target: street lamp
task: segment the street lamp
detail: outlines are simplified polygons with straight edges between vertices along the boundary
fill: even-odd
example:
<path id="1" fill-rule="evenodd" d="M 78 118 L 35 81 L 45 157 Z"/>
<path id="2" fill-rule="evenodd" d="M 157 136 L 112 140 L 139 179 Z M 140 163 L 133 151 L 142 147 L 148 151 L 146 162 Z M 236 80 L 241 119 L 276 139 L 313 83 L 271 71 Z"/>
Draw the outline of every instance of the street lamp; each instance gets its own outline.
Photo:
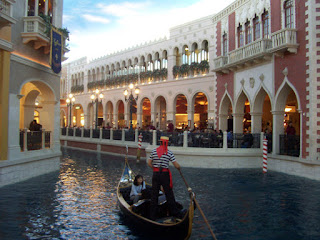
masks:
<path id="1" fill-rule="evenodd" d="M 92 101 L 92 104 L 96 104 L 95 121 L 95 129 L 97 129 L 98 123 L 98 103 L 102 103 L 102 98 L 104 97 L 102 93 L 97 89 L 96 89 L 92 95 L 90 97 Z"/>
<path id="2" fill-rule="evenodd" d="M 68 96 L 67 100 L 66 98 L 67 106 L 68 108 L 69 106 L 69 127 L 71 127 L 71 122 L 72 106 L 74 105 L 75 99 L 73 96 L 74 95 L 70 93 Z"/>
<path id="3" fill-rule="evenodd" d="M 130 110 L 130 129 L 131 131 L 133 127 L 132 124 L 132 112 L 133 104 L 133 100 L 137 101 L 138 100 L 139 92 L 140 94 L 140 90 L 137 86 L 134 90 L 134 94 L 135 92 L 136 97 L 133 96 L 133 91 L 134 85 L 131 83 L 129 86 L 129 92 L 128 90 L 127 88 L 124 92 L 125 100 L 127 102 L 129 102 Z M 129 93 L 130 90 L 130 95 L 128 96 Z"/>

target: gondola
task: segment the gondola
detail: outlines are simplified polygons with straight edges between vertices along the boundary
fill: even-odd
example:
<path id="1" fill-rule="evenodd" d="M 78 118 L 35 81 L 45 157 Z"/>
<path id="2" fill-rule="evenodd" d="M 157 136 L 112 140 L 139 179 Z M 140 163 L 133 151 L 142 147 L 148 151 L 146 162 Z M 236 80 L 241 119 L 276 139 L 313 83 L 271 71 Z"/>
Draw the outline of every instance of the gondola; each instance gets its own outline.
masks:
<path id="1" fill-rule="evenodd" d="M 131 226 L 135 230 L 142 231 L 146 236 L 149 235 L 155 239 L 161 237 L 165 237 L 165 239 L 187 239 L 190 237 L 192 230 L 192 225 L 194 213 L 194 195 L 191 191 L 189 194 L 190 201 L 189 206 L 183 217 L 184 218 L 179 219 L 171 216 L 165 216 L 160 218 L 153 221 L 148 218 L 148 212 L 150 205 L 150 199 L 146 199 L 142 200 L 135 204 L 131 204 L 130 199 L 130 194 L 132 183 L 134 179 L 134 174 L 131 169 L 129 165 L 126 156 L 125 160 L 125 164 L 123 172 L 117 188 L 117 196 L 120 208 L 123 214 L 124 218 Z M 146 184 L 147 188 L 152 186 Z"/>

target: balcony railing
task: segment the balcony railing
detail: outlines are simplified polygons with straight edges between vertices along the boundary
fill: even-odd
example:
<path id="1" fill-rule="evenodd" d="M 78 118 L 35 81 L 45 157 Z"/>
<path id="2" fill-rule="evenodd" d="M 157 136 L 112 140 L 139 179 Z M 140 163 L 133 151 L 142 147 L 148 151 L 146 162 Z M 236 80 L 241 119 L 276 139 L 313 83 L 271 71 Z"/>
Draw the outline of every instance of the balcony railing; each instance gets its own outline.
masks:
<path id="1" fill-rule="evenodd" d="M 214 59 L 214 72 L 228 73 L 230 69 L 233 70 L 237 67 L 241 67 L 245 64 L 259 63 L 263 59 L 269 59 L 272 53 L 278 54 L 282 54 L 286 51 L 293 53 L 297 53 L 297 49 L 299 45 L 297 42 L 297 29 L 283 29 L 276 32 L 271 35 L 271 39 L 261 39 L 254 42 L 243 47 L 234 50 L 228 53 L 228 56 L 220 56 Z"/>
<path id="2" fill-rule="evenodd" d="M 12 16 L 12 4 L 16 1 L 12 0 L 0 0 L 0 27 L 1 27 L 8 24 L 15 24 L 16 22 L 16 21 Z"/>
<path id="3" fill-rule="evenodd" d="M 20 142 L 20 148 L 22 152 L 26 151 L 37 150 L 48 148 L 50 148 L 51 144 L 51 132 L 49 131 L 35 131 L 21 130 L 20 133 L 20 139 L 19 144 Z"/>
<path id="4" fill-rule="evenodd" d="M 267 54 L 267 50 L 271 48 L 271 40 L 269 39 L 263 39 L 256 41 L 241 48 L 237 49 L 233 51 L 228 54 L 229 60 L 228 64 L 232 65 L 233 64 L 240 63 L 238 62 L 244 63 L 244 59 L 246 61 L 254 59 L 263 56 Z"/>
<path id="5" fill-rule="evenodd" d="M 281 30 L 276 32 L 271 35 L 272 45 L 271 53 L 272 52 L 276 52 L 280 51 L 281 52 L 288 51 L 292 53 L 297 53 L 297 49 L 299 45 L 297 42 L 297 30 L 295 29 L 283 29 Z"/>
<path id="6" fill-rule="evenodd" d="M 23 43 L 26 44 L 30 42 L 30 41 L 34 41 L 34 48 L 37 49 L 42 48 L 40 47 L 45 47 L 45 53 L 49 53 L 50 39 L 45 32 L 46 30 L 46 26 L 44 21 L 41 17 L 37 16 L 30 16 L 24 18 L 24 30 L 21 34 L 21 35 L 23 39 Z"/>

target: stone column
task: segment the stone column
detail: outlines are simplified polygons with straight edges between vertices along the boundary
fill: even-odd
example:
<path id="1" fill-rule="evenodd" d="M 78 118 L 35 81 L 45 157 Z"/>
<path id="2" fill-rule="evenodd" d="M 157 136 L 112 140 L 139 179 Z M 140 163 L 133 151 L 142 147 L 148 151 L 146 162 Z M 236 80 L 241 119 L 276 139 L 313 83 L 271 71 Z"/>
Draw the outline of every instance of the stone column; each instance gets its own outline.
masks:
<path id="1" fill-rule="evenodd" d="M 227 131 L 228 129 L 228 115 L 226 114 L 219 114 L 219 129 L 221 129 L 223 131 Z"/>
<path id="2" fill-rule="evenodd" d="M 262 113 L 258 112 L 250 112 L 251 116 L 251 132 L 254 133 L 260 133 L 261 131 L 262 117 Z"/>
<path id="3" fill-rule="evenodd" d="M 233 113 L 233 127 L 234 131 L 232 132 L 237 133 L 243 133 L 243 120 L 244 112 L 243 114 L 241 113 Z"/>
<path id="4" fill-rule="evenodd" d="M 168 64 L 167 62 L 168 69 L 167 67 L 168 71 L 167 80 L 171 80 L 175 78 L 174 77 L 172 71 L 173 67 L 177 64 L 176 63 L 175 55 L 168 55 Z"/>
<path id="5" fill-rule="evenodd" d="M 284 134 L 284 127 L 283 123 L 284 117 L 284 111 L 272 111 L 273 117 L 273 122 L 272 141 L 272 145 L 273 153 L 275 154 L 279 154 L 280 152 L 280 142 L 279 135 Z"/>

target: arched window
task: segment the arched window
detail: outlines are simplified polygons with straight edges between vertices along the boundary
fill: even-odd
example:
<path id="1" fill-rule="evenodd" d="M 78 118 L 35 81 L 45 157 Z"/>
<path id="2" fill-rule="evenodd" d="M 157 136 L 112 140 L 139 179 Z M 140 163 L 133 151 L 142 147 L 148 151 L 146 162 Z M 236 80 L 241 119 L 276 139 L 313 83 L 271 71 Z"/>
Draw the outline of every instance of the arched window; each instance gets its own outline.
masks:
<path id="1" fill-rule="evenodd" d="M 245 25 L 246 37 L 246 44 L 248 44 L 252 42 L 252 30 L 251 26 L 250 21 L 247 21 Z"/>
<path id="2" fill-rule="evenodd" d="M 255 41 L 260 38 L 260 22 L 258 17 L 256 16 L 253 20 L 253 26 L 254 30 L 253 28 L 254 34 L 254 41 Z"/>
<path id="3" fill-rule="evenodd" d="M 285 19 L 285 28 L 292 28 L 294 27 L 293 22 L 293 0 L 288 0 L 284 2 Z"/>
<path id="4" fill-rule="evenodd" d="M 265 11 L 262 16 L 263 34 L 263 38 L 270 38 L 269 29 L 269 15 L 268 11 Z"/>
<path id="5" fill-rule="evenodd" d="M 222 54 L 223 56 L 227 56 L 228 52 L 228 41 L 227 34 L 225 33 L 223 34 L 222 45 Z"/>
<path id="6" fill-rule="evenodd" d="M 237 30 L 238 38 L 238 47 L 242 47 L 244 44 L 244 38 L 243 29 L 241 25 L 240 24 Z"/>

